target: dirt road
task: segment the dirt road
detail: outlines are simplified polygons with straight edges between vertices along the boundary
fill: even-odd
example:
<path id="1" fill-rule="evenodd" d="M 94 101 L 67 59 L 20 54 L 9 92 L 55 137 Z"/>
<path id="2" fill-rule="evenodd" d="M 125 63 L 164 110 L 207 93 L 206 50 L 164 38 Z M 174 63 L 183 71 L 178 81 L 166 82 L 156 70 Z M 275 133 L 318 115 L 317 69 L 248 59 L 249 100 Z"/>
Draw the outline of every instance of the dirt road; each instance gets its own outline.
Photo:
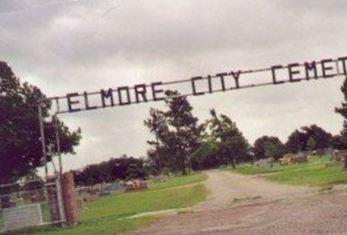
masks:
<path id="1" fill-rule="evenodd" d="M 210 195 L 207 200 L 194 207 L 192 213 L 167 217 L 148 227 L 135 232 L 134 234 L 254 234 L 347 234 L 347 223 L 345 223 L 347 216 L 347 192 L 341 191 L 331 194 L 322 194 L 315 188 L 290 186 L 277 184 L 267 181 L 257 176 L 245 176 L 232 173 L 225 171 L 210 171 L 208 180 L 204 183 L 210 192 Z"/>
<path id="2" fill-rule="evenodd" d="M 209 209 L 224 207 L 236 202 L 241 203 L 253 200 L 260 201 L 303 196 L 316 191 L 315 189 L 304 187 L 298 187 L 272 183 L 258 176 L 248 176 L 232 173 L 229 171 L 211 171 L 207 173 L 209 177 L 205 184 L 210 193 L 208 199 L 200 204 L 194 209 L 198 210 Z"/>

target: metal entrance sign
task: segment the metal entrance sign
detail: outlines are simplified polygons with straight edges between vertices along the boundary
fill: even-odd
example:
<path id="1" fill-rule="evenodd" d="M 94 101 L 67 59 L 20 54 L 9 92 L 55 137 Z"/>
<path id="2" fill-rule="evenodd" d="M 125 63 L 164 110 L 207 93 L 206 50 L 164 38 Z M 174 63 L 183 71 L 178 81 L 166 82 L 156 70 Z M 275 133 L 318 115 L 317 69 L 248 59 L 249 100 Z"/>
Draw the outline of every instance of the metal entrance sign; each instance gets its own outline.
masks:
<path id="1" fill-rule="evenodd" d="M 156 101 L 160 101 L 164 99 L 164 91 L 175 87 L 182 95 L 191 96 L 196 96 L 238 89 L 270 85 L 276 85 L 286 83 L 291 83 L 316 79 L 329 78 L 341 75 L 347 75 L 347 56 L 334 59 L 326 59 L 302 63 L 293 63 L 286 65 L 275 65 L 268 68 L 252 70 L 237 70 L 218 73 L 213 75 L 197 76 L 187 79 L 165 82 L 160 81 L 147 84 L 137 84 L 133 86 L 122 86 L 114 88 L 105 89 L 95 92 L 70 93 L 64 96 L 52 97 L 50 99 L 55 101 L 56 114 L 63 113 L 76 112 L 86 110 L 93 110 L 101 108 L 120 106 Z M 262 80 L 258 79 L 254 80 L 254 73 L 262 74 Z M 189 84 L 189 90 L 186 85 L 183 89 L 179 84 Z"/>
<path id="2" fill-rule="evenodd" d="M 297 82 L 331 78 L 343 75 L 347 75 L 347 56 L 332 59 L 326 59 L 301 63 L 291 63 L 287 65 L 275 65 L 267 68 L 251 70 L 233 70 L 212 75 L 200 76 L 196 76 L 191 78 L 167 82 L 153 82 L 149 84 L 137 84 L 133 86 L 122 86 L 114 88 L 102 89 L 95 92 L 69 93 L 64 96 L 59 96 L 48 98 L 54 102 L 55 108 L 53 118 L 57 125 L 57 115 L 65 113 L 70 113 L 110 107 L 129 105 L 163 100 L 165 96 L 164 90 L 177 90 L 182 96 L 199 96 L 219 92 L 270 85 L 277 85 L 287 83 L 297 83 Z M 44 131 L 44 118 L 42 117 L 41 104 L 38 104 L 38 115 L 40 124 L 42 151 L 44 161 L 46 178 L 48 177 L 47 158 L 46 143 Z M 62 165 L 60 149 L 60 142 L 58 130 L 55 127 L 56 139 L 59 161 L 59 171 L 62 175 Z M 254 73 L 260 76 L 255 81 Z"/>

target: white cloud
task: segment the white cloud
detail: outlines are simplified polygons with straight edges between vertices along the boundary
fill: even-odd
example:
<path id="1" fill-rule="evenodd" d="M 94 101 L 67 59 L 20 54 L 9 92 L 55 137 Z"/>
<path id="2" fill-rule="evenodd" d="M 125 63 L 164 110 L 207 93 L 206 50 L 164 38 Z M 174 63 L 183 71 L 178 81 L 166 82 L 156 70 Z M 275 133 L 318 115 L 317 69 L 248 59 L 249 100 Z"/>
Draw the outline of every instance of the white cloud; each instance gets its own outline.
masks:
<path id="1" fill-rule="evenodd" d="M 232 69 L 241 69 L 267 67 L 273 64 L 284 64 L 346 55 L 347 47 L 345 43 L 347 32 L 343 30 L 347 22 L 345 15 L 347 4 L 341 0 L 326 1 L 320 0 L 291 1 L 287 0 L 275 1 L 229 1 L 225 0 L 213 1 L 204 0 L 160 1 L 129 0 L 125 1 L 108 0 L 100 1 L 92 0 L 10 1 L 0 2 L 0 59 L 8 62 L 22 79 L 38 85 L 49 95 L 60 95 L 74 91 L 89 91 L 143 82 L 173 80 L 214 73 Z M 194 112 L 202 119 L 207 117 L 209 109 L 215 107 L 218 112 L 226 113 L 234 119 L 247 138 L 253 141 L 262 134 L 278 135 L 284 141 L 289 133 L 300 126 L 315 123 L 336 134 L 342 126 L 342 119 L 332 111 L 343 99 L 338 89 L 343 80 L 330 80 L 245 90 L 212 95 L 191 99 L 195 108 Z M 70 115 L 61 117 L 71 126 L 82 126 L 84 137 L 77 156 L 63 159 L 69 168 L 78 167 L 125 153 L 138 156 L 145 154 L 146 142 L 150 135 L 142 123 L 151 105 L 142 105 Z"/>

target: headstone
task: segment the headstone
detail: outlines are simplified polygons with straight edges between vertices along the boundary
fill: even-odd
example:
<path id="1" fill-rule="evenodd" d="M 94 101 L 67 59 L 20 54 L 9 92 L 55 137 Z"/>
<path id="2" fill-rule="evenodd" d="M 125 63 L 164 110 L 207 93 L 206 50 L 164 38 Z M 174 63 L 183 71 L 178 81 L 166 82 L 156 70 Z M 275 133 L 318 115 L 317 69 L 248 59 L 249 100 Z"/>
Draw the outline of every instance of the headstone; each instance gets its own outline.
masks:
<path id="1" fill-rule="evenodd" d="M 316 153 L 318 156 L 322 156 L 326 153 L 324 149 L 318 149 L 317 151 L 316 149 Z"/>
<path id="2" fill-rule="evenodd" d="M 151 177 L 153 182 L 156 183 L 164 182 L 168 180 L 168 176 L 163 175 L 159 175 L 157 176 L 153 176 Z"/>
<path id="3" fill-rule="evenodd" d="M 292 160 L 295 156 L 296 155 L 292 153 L 288 153 L 286 154 L 281 158 L 279 159 L 279 163 L 282 165 L 289 165 L 292 161 Z"/>
<path id="4" fill-rule="evenodd" d="M 130 191 L 135 190 L 136 186 L 136 184 L 132 181 L 128 181 L 126 184 L 126 191 Z"/>
<path id="5" fill-rule="evenodd" d="M 292 162 L 295 163 L 303 163 L 307 162 L 307 154 L 306 154 L 302 152 L 299 153 L 295 156 L 292 158 Z"/>
<path id="6" fill-rule="evenodd" d="M 145 180 L 138 179 L 133 181 L 135 184 L 136 189 L 146 189 L 148 188 L 147 183 Z"/>
<path id="7" fill-rule="evenodd" d="M 5 209 L 6 208 L 10 208 L 11 206 L 10 197 L 7 195 L 2 196 L 0 197 L 1 203 L 1 208 Z"/>
<path id="8" fill-rule="evenodd" d="M 347 169 L 347 150 L 335 150 L 334 152 L 333 150 L 332 157 L 332 161 L 336 163 L 341 163 L 343 165 L 344 169 Z"/>
<path id="9" fill-rule="evenodd" d="M 265 167 L 269 166 L 273 167 L 272 166 L 275 161 L 275 159 L 271 157 L 269 158 L 261 159 L 254 163 L 255 164 L 259 167 Z"/>
<path id="10" fill-rule="evenodd" d="M 110 186 L 110 191 L 113 192 L 119 192 L 124 191 L 124 187 L 120 184 L 122 183 L 117 182 L 113 182 Z"/>
<path id="11" fill-rule="evenodd" d="M 16 230 L 29 227 L 39 226 L 43 224 L 41 207 L 40 204 L 29 204 L 31 205 L 27 205 L 18 207 L 7 208 L 3 209 L 4 226 L 4 230 L 7 231 Z"/>

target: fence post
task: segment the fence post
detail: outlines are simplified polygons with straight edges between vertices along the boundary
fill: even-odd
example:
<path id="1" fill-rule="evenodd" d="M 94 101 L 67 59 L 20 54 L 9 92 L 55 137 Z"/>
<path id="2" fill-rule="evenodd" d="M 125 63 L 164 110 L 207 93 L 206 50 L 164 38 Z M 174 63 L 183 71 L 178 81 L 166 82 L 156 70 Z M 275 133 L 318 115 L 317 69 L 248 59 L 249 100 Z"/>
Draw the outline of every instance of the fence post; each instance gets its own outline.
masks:
<path id="1" fill-rule="evenodd" d="M 64 206 L 65 209 L 66 221 L 68 225 L 76 225 L 78 222 L 78 213 L 77 202 L 75 192 L 75 187 L 73 173 L 69 172 L 67 172 L 62 175 L 62 186 Z"/>

